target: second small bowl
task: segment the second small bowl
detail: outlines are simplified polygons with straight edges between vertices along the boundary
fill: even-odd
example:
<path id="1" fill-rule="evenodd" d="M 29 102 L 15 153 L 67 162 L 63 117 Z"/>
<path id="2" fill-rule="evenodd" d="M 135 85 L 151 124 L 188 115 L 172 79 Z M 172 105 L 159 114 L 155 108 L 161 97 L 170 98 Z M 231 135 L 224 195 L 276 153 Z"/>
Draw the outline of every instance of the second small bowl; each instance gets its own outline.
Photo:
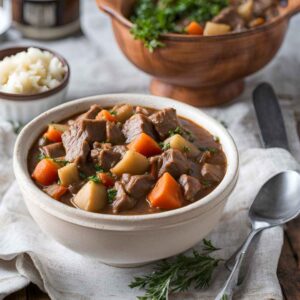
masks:
<path id="1" fill-rule="evenodd" d="M 49 52 L 59 59 L 66 68 L 66 73 L 61 83 L 56 87 L 45 92 L 29 95 L 17 94 L 13 94 L 2 92 L 0 92 L 0 119 L 4 119 L 10 121 L 25 124 L 32 120 L 35 117 L 51 108 L 60 104 L 65 101 L 70 75 L 70 68 L 66 60 L 58 54 L 50 50 L 42 48 L 38 48 L 38 49 Z M 30 47 L 14 47 L 0 50 L 0 60 L 26 50 Z"/>

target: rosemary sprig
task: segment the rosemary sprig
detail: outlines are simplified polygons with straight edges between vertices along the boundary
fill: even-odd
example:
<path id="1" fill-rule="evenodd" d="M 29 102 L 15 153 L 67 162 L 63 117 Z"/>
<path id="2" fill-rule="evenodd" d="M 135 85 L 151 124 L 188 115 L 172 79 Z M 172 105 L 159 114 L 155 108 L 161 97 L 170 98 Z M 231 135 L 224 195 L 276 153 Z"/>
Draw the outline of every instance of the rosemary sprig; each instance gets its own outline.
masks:
<path id="1" fill-rule="evenodd" d="M 182 254 L 172 259 L 162 261 L 155 266 L 154 270 L 151 274 L 140 277 L 136 277 L 129 286 L 131 288 L 136 288 L 145 289 L 145 295 L 137 298 L 141 300 L 167 300 L 169 294 L 184 291 L 191 287 L 198 289 L 204 288 L 208 286 L 212 277 L 213 272 L 222 259 L 217 259 L 210 256 L 210 254 L 219 249 L 212 245 L 211 241 L 203 240 L 203 252 L 201 255 L 198 251 L 194 250 L 192 256 L 187 256 Z"/>

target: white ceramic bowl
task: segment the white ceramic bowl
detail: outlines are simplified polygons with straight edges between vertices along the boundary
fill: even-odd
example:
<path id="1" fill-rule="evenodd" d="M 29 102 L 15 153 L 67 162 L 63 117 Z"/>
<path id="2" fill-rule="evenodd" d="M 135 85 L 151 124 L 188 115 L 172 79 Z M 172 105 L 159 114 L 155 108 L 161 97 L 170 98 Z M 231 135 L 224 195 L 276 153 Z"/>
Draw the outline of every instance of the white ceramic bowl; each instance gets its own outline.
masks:
<path id="1" fill-rule="evenodd" d="M 65 101 L 70 75 L 70 69 L 68 64 L 66 60 L 62 57 L 56 53 L 50 50 L 42 48 L 39 49 L 48 51 L 58 58 L 62 63 L 63 65 L 67 67 L 67 71 L 63 80 L 58 86 L 48 91 L 32 95 L 12 94 L 0 92 L 0 119 L 4 119 L 9 121 L 18 122 L 22 124 L 26 124 L 27 123 L 40 114 L 60 104 Z M 15 54 L 19 52 L 26 51 L 29 47 L 17 47 L 11 48 L 4 49 L 0 51 L 0 61 L 4 58 Z"/>
<path id="2" fill-rule="evenodd" d="M 146 95 L 126 94 L 115 94 L 90 97 L 64 104 L 40 115 L 25 127 L 20 134 L 16 143 L 14 154 L 14 172 L 28 208 L 32 216 L 43 231 L 65 246 L 83 255 L 95 257 L 107 264 L 122 267 L 139 265 L 178 254 L 192 247 L 207 235 L 217 224 L 221 216 L 228 197 L 235 186 L 238 176 L 238 155 L 235 143 L 225 128 L 219 123 L 196 108 L 170 99 Z M 219 137 L 228 161 L 228 167 L 225 177 L 216 189 L 204 198 L 180 209 L 155 214 L 131 216 L 123 216 L 92 213 L 70 207 L 52 199 L 36 187 L 28 172 L 27 165 L 27 158 L 30 147 L 50 122 L 57 122 L 88 109 L 89 105 L 97 103 L 103 106 L 112 106 L 118 103 L 128 103 L 161 109 L 167 107 L 172 107 L 176 109 L 178 114 L 187 118 L 202 126 L 214 135 Z"/>

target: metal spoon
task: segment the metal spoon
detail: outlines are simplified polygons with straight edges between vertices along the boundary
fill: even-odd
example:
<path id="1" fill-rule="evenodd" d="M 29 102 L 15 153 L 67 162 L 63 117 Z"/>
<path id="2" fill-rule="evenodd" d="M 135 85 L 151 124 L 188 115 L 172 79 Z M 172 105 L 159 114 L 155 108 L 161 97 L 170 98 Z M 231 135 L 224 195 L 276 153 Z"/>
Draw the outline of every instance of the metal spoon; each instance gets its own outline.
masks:
<path id="1" fill-rule="evenodd" d="M 232 299 L 233 290 L 236 286 L 238 280 L 240 269 L 249 246 L 255 235 L 265 229 L 281 225 L 295 218 L 300 212 L 300 175 L 295 171 L 285 171 L 276 175 L 264 184 L 255 199 L 249 211 L 249 216 L 252 227 L 251 231 L 246 240 L 237 254 L 234 266 L 230 275 L 223 287 L 215 299 L 216 300 L 227 300 Z"/>

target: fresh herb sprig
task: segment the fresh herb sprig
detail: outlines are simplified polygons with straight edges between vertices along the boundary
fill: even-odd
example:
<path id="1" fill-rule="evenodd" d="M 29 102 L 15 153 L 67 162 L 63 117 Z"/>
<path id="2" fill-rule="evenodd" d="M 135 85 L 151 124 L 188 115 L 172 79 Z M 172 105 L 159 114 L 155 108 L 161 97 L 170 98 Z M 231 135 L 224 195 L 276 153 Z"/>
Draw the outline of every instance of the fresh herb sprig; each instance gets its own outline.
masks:
<path id="1" fill-rule="evenodd" d="M 117 190 L 114 188 L 110 188 L 112 189 L 108 189 L 107 192 L 108 197 L 108 201 L 111 205 L 113 203 L 117 194 Z"/>
<path id="2" fill-rule="evenodd" d="M 165 46 L 160 38 L 162 34 L 171 32 L 176 33 L 184 33 L 186 28 L 182 25 L 184 20 L 196 21 L 202 24 L 210 20 L 220 12 L 224 8 L 228 5 L 228 0 L 196 0 L 138 0 L 135 6 L 131 19 L 134 25 L 131 31 L 135 39 L 140 39 L 151 52 L 155 50 L 154 49 Z"/>
<path id="3" fill-rule="evenodd" d="M 212 245 L 211 241 L 203 240 L 203 252 L 201 255 L 198 251 L 194 250 L 192 256 L 181 255 L 169 260 L 164 260 L 156 265 L 155 270 L 151 274 L 140 277 L 136 277 L 128 287 L 135 288 L 145 289 L 145 295 L 137 298 L 141 300 L 167 300 L 169 294 L 184 291 L 193 286 L 197 289 L 206 288 L 209 284 L 214 270 L 222 259 L 217 259 L 210 256 L 210 254 L 219 249 Z"/>

